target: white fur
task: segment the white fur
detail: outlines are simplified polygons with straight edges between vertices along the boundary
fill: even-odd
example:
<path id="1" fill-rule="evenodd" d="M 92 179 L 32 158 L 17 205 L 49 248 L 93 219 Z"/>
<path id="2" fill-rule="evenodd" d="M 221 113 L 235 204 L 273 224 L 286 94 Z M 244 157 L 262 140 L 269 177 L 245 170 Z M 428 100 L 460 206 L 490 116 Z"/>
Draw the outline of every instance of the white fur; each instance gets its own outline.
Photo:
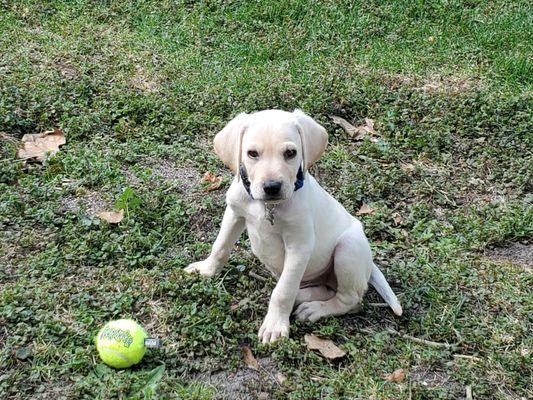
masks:
<path id="1" fill-rule="evenodd" d="M 235 160 L 241 160 L 249 173 L 254 200 L 248 194 L 239 178 L 235 177 L 226 196 L 227 205 L 220 231 L 208 259 L 188 265 L 186 272 L 197 272 L 205 276 L 215 276 L 228 261 L 231 249 L 246 227 L 253 252 L 278 281 L 272 293 L 267 314 L 258 335 L 265 344 L 289 334 L 289 317 L 295 306 L 294 314 L 298 319 L 313 321 L 326 316 L 343 314 L 357 310 L 370 281 L 398 316 L 403 312 L 401 306 L 381 272 L 373 263 L 370 247 L 361 223 L 351 215 L 306 172 L 304 185 L 299 191 L 293 191 L 296 174 L 305 152 L 305 169 L 319 158 L 326 146 L 327 135 L 322 127 L 299 110 L 292 113 L 276 110 L 268 110 L 252 114 L 241 114 L 216 136 L 215 145 L 216 152 L 235 173 L 238 169 Z M 265 217 L 265 200 L 262 193 L 262 183 L 270 179 L 278 179 L 284 183 L 276 209 L 274 226 Z M 301 289 L 300 283 L 318 278 L 332 265 L 337 279 L 336 291 L 327 286 L 325 282 Z M 289 160 L 283 157 L 284 145 L 299 149 L 297 158 Z M 251 148 L 259 150 L 261 156 L 255 160 L 246 156 Z"/>

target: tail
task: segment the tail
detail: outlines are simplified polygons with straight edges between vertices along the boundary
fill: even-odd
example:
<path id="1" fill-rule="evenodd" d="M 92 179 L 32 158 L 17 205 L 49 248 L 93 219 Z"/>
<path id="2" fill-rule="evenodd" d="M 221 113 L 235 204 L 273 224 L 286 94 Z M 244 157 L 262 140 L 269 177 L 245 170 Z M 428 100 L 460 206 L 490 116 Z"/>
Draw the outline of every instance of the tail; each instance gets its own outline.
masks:
<path id="1" fill-rule="evenodd" d="M 403 311 L 400 303 L 391 288 L 383 274 L 377 266 L 374 263 L 373 266 L 369 282 L 377 291 L 390 307 L 397 316 L 401 316 Z"/>

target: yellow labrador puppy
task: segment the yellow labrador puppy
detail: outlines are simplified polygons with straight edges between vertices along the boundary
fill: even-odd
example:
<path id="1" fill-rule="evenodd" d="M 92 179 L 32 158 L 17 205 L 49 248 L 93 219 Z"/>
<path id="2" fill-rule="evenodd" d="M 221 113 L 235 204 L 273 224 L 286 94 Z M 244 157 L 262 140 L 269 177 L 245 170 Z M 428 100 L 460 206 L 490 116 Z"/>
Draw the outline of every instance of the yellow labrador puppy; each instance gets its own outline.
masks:
<path id="1" fill-rule="evenodd" d="M 231 249 L 246 227 L 253 252 L 278 281 L 272 293 L 267 314 L 259 331 L 259 337 L 264 344 L 289 335 L 289 318 L 295 306 L 294 314 L 298 319 L 313 321 L 332 315 L 340 315 L 357 310 L 370 282 L 390 306 L 396 315 L 402 315 L 401 305 L 381 272 L 373 262 L 370 247 L 361 223 L 319 185 L 307 169 L 320 158 L 327 144 L 327 130 L 298 109 L 292 113 L 279 110 L 267 110 L 249 114 L 239 114 L 214 138 L 214 147 L 218 156 L 236 175 L 227 193 L 226 199 L 227 205 L 219 233 L 208 259 L 188 265 L 185 271 L 210 277 L 216 275 L 228 261 Z"/>

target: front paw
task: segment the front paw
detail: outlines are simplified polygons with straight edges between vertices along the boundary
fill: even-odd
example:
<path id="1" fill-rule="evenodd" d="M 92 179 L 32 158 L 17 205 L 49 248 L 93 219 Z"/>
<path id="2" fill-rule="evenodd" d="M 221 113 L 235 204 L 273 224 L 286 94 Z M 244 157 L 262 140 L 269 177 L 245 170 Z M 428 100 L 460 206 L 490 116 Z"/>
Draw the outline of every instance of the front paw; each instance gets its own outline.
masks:
<path id="1" fill-rule="evenodd" d="M 289 337 L 289 318 L 280 316 L 279 313 L 269 312 L 265 318 L 261 327 L 258 334 L 259 339 L 265 344 L 267 343 L 271 343 L 277 340 L 282 337 Z"/>
<path id="2" fill-rule="evenodd" d="M 219 272 L 220 268 L 215 264 L 208 259 L 201 261 L 190 264 L 190 265 L 184 269 L 188 273 L 197 273 L 205 277 L 213 277 Z"/>

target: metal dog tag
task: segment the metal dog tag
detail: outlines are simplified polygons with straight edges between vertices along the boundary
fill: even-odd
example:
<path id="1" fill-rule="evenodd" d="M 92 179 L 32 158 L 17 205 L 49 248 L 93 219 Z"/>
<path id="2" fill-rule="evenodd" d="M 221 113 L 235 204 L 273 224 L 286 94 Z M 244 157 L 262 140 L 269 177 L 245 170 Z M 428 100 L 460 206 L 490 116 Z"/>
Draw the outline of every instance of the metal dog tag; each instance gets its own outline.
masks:
<path id="1" fill-rule="evenodd" d="M 277 204 L 265 204 L 265 219 L 270 222 L 271 225 L 274 225 L 274 222 L 275 212 Z"/>
<path id="2" fill-rule="evenodd" d="M 144 344 L 146 348 L 160 348 L 161 346 L 161 340 L 157 338 L 147 338 L 144 340 Z"/>

